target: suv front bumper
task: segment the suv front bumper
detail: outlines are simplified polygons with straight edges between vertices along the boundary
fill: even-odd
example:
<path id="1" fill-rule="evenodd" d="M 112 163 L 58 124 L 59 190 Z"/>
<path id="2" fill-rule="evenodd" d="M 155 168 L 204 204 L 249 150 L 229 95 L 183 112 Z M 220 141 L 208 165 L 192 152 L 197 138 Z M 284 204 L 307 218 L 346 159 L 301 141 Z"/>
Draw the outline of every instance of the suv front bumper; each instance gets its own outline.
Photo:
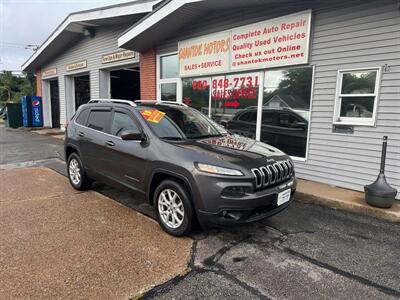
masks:
<path id="1" fill-rule="evenodd" d="M 239 197 L 230 197 L 224 194 L 224 190 L 228 187 L 235 187 L 239 186 L 246 187 L 253 189 L 252 183 L 244 182 L 233 182 L 229 181 L 225 182 L 221 181 L 205 184 L 205 181 L 201 186 L 207 187 L 200 192 L 201 205 L 196 205 L 197 209 L 197 216 L 200 223 L 205 227 L 237 225 L 255 222 L 271 216 L 278 213 L 288 207 L 293 200 L 293 195 L 296 189 L 297 182 L 295 176 L 275 186 L 258 191 L 245 194 Z M 289 189 L 290 189 L 290 200 L 280 205 L 277 204 L 278 194 Z"/>

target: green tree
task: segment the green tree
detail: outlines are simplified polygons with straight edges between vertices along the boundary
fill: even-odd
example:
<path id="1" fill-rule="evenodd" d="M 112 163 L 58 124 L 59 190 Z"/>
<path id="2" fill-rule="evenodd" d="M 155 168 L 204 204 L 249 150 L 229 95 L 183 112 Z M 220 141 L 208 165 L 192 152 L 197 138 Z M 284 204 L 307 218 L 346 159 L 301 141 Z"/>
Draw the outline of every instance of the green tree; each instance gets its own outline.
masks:
<path id="1" fill-rule="evenodd" d="M 312 68 L 308 67 L 303 68 L 296 68 L 290 69 L 283 71 L 283 79 L 279 83 L 278 87 L 274 90 L 270 91 L 264 91 L 264 103 L 276 95 L 290 95 L 295 96 L 301 99 L 306 103 L 309 103 L 311 96 L 312 72 Z"/>
<path id="2" fill-rule="evenodd" d="M 36 91 L 36 81 L 35 77 L 33 73 L 24 73 L 23 76 L 17 76 L 13 75 L 11 71 L 3 71 L 0 75 L 0 102 L 12 101 L 13 102 L 20 102 L 22 96 L 27 95 L 35 95 Z"/>

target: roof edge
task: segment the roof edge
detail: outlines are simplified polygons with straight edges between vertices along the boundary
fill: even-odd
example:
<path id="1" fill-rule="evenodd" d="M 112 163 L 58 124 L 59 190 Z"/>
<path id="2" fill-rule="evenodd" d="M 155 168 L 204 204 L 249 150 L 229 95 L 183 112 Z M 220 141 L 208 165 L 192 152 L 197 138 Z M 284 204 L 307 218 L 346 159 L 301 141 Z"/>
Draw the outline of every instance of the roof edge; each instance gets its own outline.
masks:
<path id="1" fill-rule="evenodd" d="M 192 3 L 205 1 L 203 0 L 171 0 L 169 1 L 159 7 L 150 14 L 142 19 L 124 32 L 118 39 L 118 47 L 122 48 L 134 38 L 136 37 L 159 22 L 163 19 L 183 6 Z"/>
<path id="2" fill-rule="evenodd" d="M 51 33 L 47 38 L 41 45 L 36 52 L 35 52 L 23 63 L 21 67 L 22 71 L 26 71 L 30 66 L 43 52 L 65 29 L 68 26 L 72 23 L 77 22 L 81 22 L 99 19 L 110 18 L 120 16 L 130 15 L 144 13 L 149 13 L 153 11 L 153 6 L 163 0 L 144 0 L 142 1 L 133 1 L 125 3 L 117 4 L 90 9 L 81 11 L 72 12 L 68 14 L 58 26 Z M 123 13 L 117 11 L 122 7 L 124 8 Z M 125 8 L 128 6 L 132 7 L 129 9 Z M 105 9 L 108 13 L 104 14 Z"/>

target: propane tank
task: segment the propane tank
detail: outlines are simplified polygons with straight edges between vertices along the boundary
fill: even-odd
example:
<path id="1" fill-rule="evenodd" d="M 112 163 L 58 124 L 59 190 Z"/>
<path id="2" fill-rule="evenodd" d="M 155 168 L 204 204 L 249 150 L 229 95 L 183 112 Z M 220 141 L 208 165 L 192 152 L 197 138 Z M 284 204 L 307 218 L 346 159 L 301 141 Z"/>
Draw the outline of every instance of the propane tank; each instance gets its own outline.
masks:
<path id="1" fill-rule="evenodd" d="M 387 183 L 386 178 L 384 173 L 385 171 L 385 163 L 386 159 L 387 143 L 388 137 L 384 135 L 383 140 L 381 158 L 380 172 L 376 180 L 372 184 L 364 186 L 365 196 L 366 201 L 369 205 L 381 208 L 388 208 L 392 207 L 393 203 L 394 203 L 396 194 L 397 194 L 397 190 L 393 188 Z"/>

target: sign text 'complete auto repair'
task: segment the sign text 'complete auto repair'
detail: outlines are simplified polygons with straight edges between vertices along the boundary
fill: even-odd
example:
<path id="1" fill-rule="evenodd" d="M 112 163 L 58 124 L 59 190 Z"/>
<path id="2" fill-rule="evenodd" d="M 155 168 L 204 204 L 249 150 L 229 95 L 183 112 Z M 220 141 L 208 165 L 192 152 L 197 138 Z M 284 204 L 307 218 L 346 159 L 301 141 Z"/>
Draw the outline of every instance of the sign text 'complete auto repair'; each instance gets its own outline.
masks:
<path id="1" fill-rule="evenodd" d="M 299 13 L 235 28 L 222 32 L 180 42 L 179 47 L 180 76 L 183 77 L 251 70 L 290 65 L 303 64 L 308 63 L 309 43 L 311 16 L 311 11 L 305 11 Z"/>

